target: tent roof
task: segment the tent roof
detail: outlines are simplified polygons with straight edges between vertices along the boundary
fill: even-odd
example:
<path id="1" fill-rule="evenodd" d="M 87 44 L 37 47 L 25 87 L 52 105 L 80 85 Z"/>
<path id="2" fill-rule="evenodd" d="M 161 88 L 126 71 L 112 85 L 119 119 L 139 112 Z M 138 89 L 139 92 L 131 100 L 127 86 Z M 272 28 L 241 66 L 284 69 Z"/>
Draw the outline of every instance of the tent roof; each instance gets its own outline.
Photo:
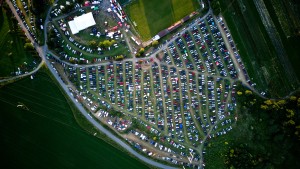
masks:
<path id="1" fill-rule="evenodd" d="M 72 34 L 77 34 L 79 31 L 77 28 L 74 20 L 70 21 L 68 23 L 71 30 Z"/>
<path id="2" fill-rule="evenodd" d="M 71 30 L 73 34 L 75 34 L 82 30 L 86 29 L 87 28 L 96 24 L 96 23 L 93 17 L 92 12 L 88 12 L 90 13 L 87 13 L 73 19 L 75 20 L 71 21 L 68 22 Z"/>

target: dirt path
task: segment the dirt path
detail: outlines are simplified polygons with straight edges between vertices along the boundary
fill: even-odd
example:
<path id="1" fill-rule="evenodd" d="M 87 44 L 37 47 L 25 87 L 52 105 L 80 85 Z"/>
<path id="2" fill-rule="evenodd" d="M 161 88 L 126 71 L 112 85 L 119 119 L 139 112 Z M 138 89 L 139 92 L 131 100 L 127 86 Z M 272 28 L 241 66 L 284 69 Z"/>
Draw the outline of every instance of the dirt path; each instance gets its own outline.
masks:
<path id="1" fill-rule="evenodd" d="M 186 158 L 177 158 L 178 155 L 171 153 L 166 152 L 158 150 L 159 149 L 155 148 L 148 143 L 139 139 L 138 137 L 131 133 L 128 134 L 123 134 L 122 136 L 126 139 L 130 140 L 141 145 L 143 146 L 141 147 L 148 149 L 145 151 L 151 151 L 153 153 L 152 157 L 156 158 L 161 159 L 161 157 L 168 157 L 172 156 L 172 158 L 178 161 L 182 161 L 188 163 L 189 163 L 188 159 Z M 193 164 L 197 165 L 198 164 L 197 162 L 193 162 Z"/>

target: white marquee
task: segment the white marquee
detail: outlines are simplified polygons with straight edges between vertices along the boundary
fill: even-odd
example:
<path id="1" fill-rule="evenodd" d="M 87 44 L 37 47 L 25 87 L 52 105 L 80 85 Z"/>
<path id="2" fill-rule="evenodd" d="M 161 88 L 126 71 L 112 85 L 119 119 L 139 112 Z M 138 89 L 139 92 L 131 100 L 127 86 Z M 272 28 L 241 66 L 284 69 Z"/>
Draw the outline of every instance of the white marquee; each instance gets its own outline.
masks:
<path id="1" fill-rule="evenodd" d="M 76 34 L 80 31 L 85 29 L 96 24 L 96 23 L 93 17 L 92 12 L 91 12 L 84 14 L 78 17 L 74 18 L 74 20 L 68 22 L 69 26 L 71 30 L 72 34 Z"/>

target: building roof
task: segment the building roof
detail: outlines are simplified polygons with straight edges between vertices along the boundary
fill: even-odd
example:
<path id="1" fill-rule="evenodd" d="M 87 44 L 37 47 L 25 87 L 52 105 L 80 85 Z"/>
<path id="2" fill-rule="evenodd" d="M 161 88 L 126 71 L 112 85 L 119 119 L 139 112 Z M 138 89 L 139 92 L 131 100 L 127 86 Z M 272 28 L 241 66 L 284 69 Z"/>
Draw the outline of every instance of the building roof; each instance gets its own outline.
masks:
<path id="1" fill-rule="evenodd" d="M 76 34 L 80 31 L 85 29 L 96 24 L 96 23 L 93 17 L 92 12 L 91 12 L 84 14 L 75 18 L 74 19 L 74 20 L 68 22 L 69 26 L 71 30 L 72 34 Z"/>
<path id="2" fill-rule="evenodd" d="M 71 30 L 72 34 L 77 34 L 79 31 L 77 28 L 74 20 L 70 21 L 68 23 Z"/>

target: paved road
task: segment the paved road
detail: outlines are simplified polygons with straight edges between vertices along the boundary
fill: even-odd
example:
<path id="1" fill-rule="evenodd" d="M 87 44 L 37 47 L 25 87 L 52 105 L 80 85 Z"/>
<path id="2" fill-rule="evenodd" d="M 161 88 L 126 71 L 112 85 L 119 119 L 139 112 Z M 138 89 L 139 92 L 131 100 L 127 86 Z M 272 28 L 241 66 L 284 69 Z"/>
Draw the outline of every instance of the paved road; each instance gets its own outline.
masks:
<path id="1" fill-rule="evenodd" d="M 25 27 L 21 19 L 17 13 L 12 3 L 8 0 L 6 0 L 6 2 L 9 6 L 16 18 L 19 23 L 20 27 L 24 30 L 25 34 L 27 37 L 32 43 L 32 44 L 36 44 L 30 35 L 28 31 Z M 44 63 L 44 61 L 42 60 L 36 69 L 32 70 L 32 71 L 21 75 L 8 78 L 0 80 L 0 83 L 14 80 L 31 75 L 35 73 L 41 68 Z M 41 48 L 36 45 L 34 45 L 34 46 L 38 53 L 41 58 L 43 54 Z"/>
<path id="2" fill-rule="evenodd" d="M 55 54 L 48 50 L 46 43 L 47 39 L 47 25 L 49 22 L 49 15 L 52 8 L 53 7 L 51 7 L 45 20 L 44 31 L 45 41 L 45 45 L 42 49 L 37 47 L 37 51 L 42 51 L 42 55 L 40 55 L 43 59 L 51 72 L 57 80 L 64 90 L 80 111 L 91 123 L 110 138 L 141 160 L 147 163 L 160 168 L 174 168 L 172 167 L 158 163 L 139 154 L 128 145 L 114 135 L 109 131 L 99 124 L 95 119 L 91 118 L 93 116 L 89 116 L 89 114 L 83 107 L 80 103 L 76 102 L 72 95 L 71 96 L 67 87 L 63 82 L 56 72 L 53 69 L 50 62 L 45 58 L 46 53 L 48 52 L 52 55 L 57 59 L 59 60 L 59 57 L 55 55 Z M 152 58 L 156 59 L 155 57 L 158 53 L 167 48 L 169 44 L 174 42 L 177 37 L 178 36 L 174 36 L 165 44 L 159 49 L 150 55 L 147 59 Z M 181 30 L 179 33 L 181 35 L 188 29 L 194 26 L 200 21 L 204 20 L 209 14 L 213 14 L 211 10 L 209 10 L 208 13 L 201 18 L 197 19 L 194 23 L 190 25 L 186 28 Z M 86 67 L 104 65 L 109 63 L 100 63 L 89 65 L 79 65 L 73 64 L 63 61 L 61 61 L 68 65 L 78 67 Z M 125 59 L 121 62 L 130 61 L 135 62 L 141 59 L 137 58 L 131 58 L 129 59 Z M 204 159 L 201 159 L 200 164 L 202 164 L 202 160 Z M 202 148 L 201 146 L 201 151 L 199 152 L 202 152 Z M 25 29 L 25 27 L 22 28 Z"/>
<path id="3" fill-rule="evenodd" d="M 173 169 L 175 167 L 172 167 L 156 162 L 141 155 L 134 150 L 120 139 L 113 134 L 98 123 L 95 119 L 90 117 L 88 112 L 84 109 L 82 105 L 76 101 L 70 93 L 67 87 L 63 82 L 59 76 L 52 67 L 50 62 L 45 58 L 48 49 L 46 45 L 42 48 L 38 48 L 37 51 L 42 51 L 42 55 L 40 55 L 46 64 L 50 71 L 59 83 L 62 88 L 63 88 L 65 92 L 84 116 L 85 116 L 88 121 L 90 122 L 102 132 L 106 134 L 109 138 L 113 140 L 118 144 L 124 148 L 139 159 L 147 163 L 156 167 L 161 168 Z M 48 14 L 45 20 L 44 30 L 45 40 L 45 44 L 46 44 L 47 36 L 46 27 L 47 29 L 47 24 L 49 21 L 49 14 L 52 8 L 51 6 L 48 12 Z"/>
<path id="4" fill-rule="evenodd" d="M 47 25 L 49 22 L 49 16 L 50 12 L 53 8 L 51 6 L 45 19 L 44 30 L 45 42 L 45 46 L 41 47 L 34 46 L 39 54 L 43 60 L 37 69 L 32 72 L 22 76 L 25 76 L 34 73 L 41 67 L 43 62 L 45 62 L 50 71 L 59 83 L 60 85 L 64 90 L 64 91 L 69 97 L 80 111 L 85 117 L 90 122 L 102 132 L 106 134 L 106 135 L 139 159 L 147 163 L 156 167 L 163 168 L 175 168 L 154 161 L 143 156 L 138 153 L 134 150 L 128 145 L 109 131 L 106 129 L 101 125 L 93 118 L 89 114 L 83 107 L 80 103 L 78 103 L 70 93 L 67 87 L 56 72 L 52 67 L 50 62 L 46 59 L 46 55 L 48 51 L 47 44 L 46 46 L 47 36 Z M 16 17 L 22 28 L 25 32 L 27 36 L 29 35 L 28 31 L 27 31 L 18 15 L 17 14 L 14 8 L 9 0 L 6 0 L 13 12 Z M 167 48 L 168 44 L 172 43 L 176 38 L 177 37 L 174 37 L 167 42 L 164 46 L 155 52 L 150 56 L 147 58 L 155 58 L 155 55 L 163 50 Z M 76 66 L 85 67 L 96 66 L 104 64 L 109 64 L 107 63 L 101 63 L 90 65 L 75 65 L 67 62 L 63 62 L 68 65 L 78 67 Z M 208 10 L 210 11 L 202 18 L 201 18 L 194 23 L 189 26 L 188 28 L 193 26 L 199 21 L 203 20 L 207 15 L 211 14 L 212 10 Z M 123 62 L 131 60 L 132 62 L 137 61 L 141 59 L 136 58 L 132 58 L 130 59 L 125 59 Z M 28 37 L 34 45 L 35 44 L 32 38 L 30 36 Z M 179 33 L 181 34 L 185 32 L 185 30 L 183 30 Z M 56 55 L 50 52 L 53 56 L 58 58 Z M 250 86 L 253 91 L 255 91 L 251 86 Z M 18 77 L 13 77 L 16 78 L 20 78 Z M 56 0 L 57 3 L 58 0 Z M 243 83 L 246 84 L 248 83 Z"/>
<path id="5" fill-rule="evenodd" d="M 20 75 L 12 77 L 10 77 L 5 79 L 1 79 L 0 82 L 1 83 L 8 82 L 6 81 L 11 81 L 21 78 L 31 75 L 35 73 L 43 66 L 44 62 L 43 59 L 38 66 L 38 67 L 33 70 L 30 72 Z"/>
<path id="6" fill-rule="evenodd" d="M 70 94 L 66 86 L 55 71 L 53 69 L 50 62 L 47 60 L 45 61 L 49 69 L 59 83 L 66 93 L 76 106 L 89 122 L 90 122 L 102 132 L 107 135 L 107 136 L 113 140 L 118 144 L 124 148 L 129 152 L 135 156 L 139 159 L 147 163 L 156 167 L 170 169 L 174 169 L 174 167 L 172 167 L 156 162 L 141 155 L 134 150 L 128 145 L 109 131 L 106 129 L 101 125 L 93 118 L 89 114 L 83 107 L 80 103 L 76 102 L 74 98 Z"/>
<path id="7" fill-rule="evenodd" d="M 63 88 L 65 92 L 73 102 L 76 106 L 89 122 L 90 122 L 102 132 L 104 133 L 111 139 L 124 148 L 139 159 L 147 163 L 156 167 L 163 168 L 173 169 L 175 167 L 172 167 L 156 162 L 141 155 L 134 150 L 128 145 L 109 131 L 106 129 L 101 125 L 93 118 L 90 117 L 93 117 L 88 114 L 90 113 L 86 111 L 80 103 L 78 103 L 70 93 L 67 87 L 63 82 L 62 80 L 54 70 L 52 67 L 50 62 L 45 58 L 48 49 L 46 45 L 43 47 L 43 53 L 42 57 L 50 71 L 59 83 L 62 88 Z M 44 31 L 45 39 L 46 40 L 47 40 L 47 33 L 46 31 L 47 25 L 49 21 L 49 15 L 52 8 L 51 6 L 45 20 Z M 45 40 L 45 44 L 46 44 L 46 42 Z"/>
<path id="8" fill-rule="evenodd" d="M 190 25 L 184 29 L 182 29 L 179 33 L 181 37 L 186 31 L 187 30 L 198 24 L 198 22 L 202 21 L 210 14 L 212 14 L 212 10 L 210 9 L 204 16 L 195 20 L 193 24 Z M 163 50 L 165 50 L 168 46 L 170 44 L 174 42 L 174 41 L 179 37 L 174 35 L 171 39 L 169 39 L 167 43 L 163 45 L 160 49 L 151 54 L 151 56 L 155 56 Z"/>
<path id="9" fill-rule="evenodd" d="M 50 62 L 45 58 L 48 49 L 47 46 L 39 47 L 35 45 L 35 49 L 36 49 L 42 59 L 42 61 L 38 68 L 31 72 L 30 73 L 19 76 L 13 77 L 8 80 L 12 80 L 23 76 L 27 76 L 39 70 L 43 63 L 47 63 L 46 64 L 52 74 L 56 79 L 64 90 L 64 91 L 69 97 L 84 116 L 90 122 L 102 132 L 106 134 L 109 138 L 113 140 L 118 144 L 124 148 L 139 159 L 149 164 L 159 168 L 175 169 L 176 168 L 172 167 L 156 162 L 141 155 L 134 150 L 128 145 L 109 131 L 106 129 L 101 125 L 93 118 L 92 119 L 90 115 L 89 114 L 83 107 L 80 103 L 76 102 L 72 95 L 70 95 L 70 93 L 67 87 L 63 82 L 59 76 L 52 67 Z M 28 38 L 34 45 L 34 41 L 29 34 L 27 30 L 24 26 L 22 21 L 16 12 L 15 9 L 12 4 L 9 0 L 5 0 L 10 7 L 13 13 L 17 19 Z M 52 8 L 51 6 L 46 17 L 44 27 L 45 43 L 46 45 L 47 36 L 46 28 L 49 21 L 49 15 Z M 0 81 L 1 82 L 8 79 L 5 79 Z"/>
<path id="10" fill-rule="evenodd" d="M 159 49 L 157 50 L 148 57 L 140 58 L 130 58 L 122 60 L 123 63 L 127 61 L 137 62 L 139 60 L 147 59 L 151 58 L 155 58 L 157 54 L 166 49 L 167 49 L 168 45 L 174 42 L 177 37 L 178 36 L 175 36 L 173 37 Z M 91 67 L 96 66 L 105 65 L 109 64 L 109 62 L 97 63 L 93 64 L 83 65 L 73 64 L 66 61 L 60 61 L 63 63 L 70 66 L 77 67 Z M 198 19 L 192 24 L 179 32 L 180 36 L 181 35 L 188 29 L 196 25 L 199 21 L 203 21 L 209 14 L 212 14 L 212 10 L 210 9 L 207 14 L 206 14 L 201 18 Z M 58 56 L 52 52 L 50 51 L 48 51 L 51 55 L 53 55 L 56 59 L 60 60 Z M 44 33 L 45 35 L 45 37 L 47 36 L 46 29 Z M 48 20 L 47 17 L 45 23 L 48 23 Z M 45 47 L 45 52 L 46 50 L 47 52 L 47 47 Z M 119 63 L 121 62 L 119 61 L 115 61 Z M 53 20 L 55 20 L 54 18 Z"/>

